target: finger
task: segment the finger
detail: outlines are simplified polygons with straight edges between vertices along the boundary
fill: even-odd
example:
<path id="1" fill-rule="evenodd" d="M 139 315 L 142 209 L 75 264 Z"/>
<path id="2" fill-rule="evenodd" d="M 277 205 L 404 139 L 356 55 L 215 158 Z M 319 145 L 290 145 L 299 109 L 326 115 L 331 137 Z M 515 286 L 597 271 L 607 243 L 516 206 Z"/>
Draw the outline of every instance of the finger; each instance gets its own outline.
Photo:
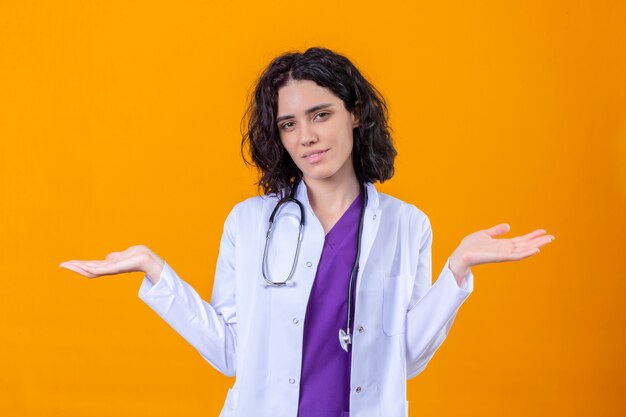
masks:
<path id="1" fill-rule="evenodd" d="M 65 265 L 73 266 L 81 269 L 82 270 L 87 270 L 87 269 L 95 266 L 94 261 L 67 261 L 69 262 L 65 262 Z"/>
<path id="2" fill-rule="evenodd" d="M 514 238 L 507 240 L 511 243 L 512 247 L 510 250 L 514 251 L 525 250 L 540 247 L 554 240 L 554 235 L 541 235 L 541 232 L 535 231 L 530 233 L 525 237 L 521 236 L 517 238 Z M 530 239 L 527 238 L 527 237 L 534 234 L 534 235 L 540 235 Z"/>
<path id="3" fill-rule="evenodd" d="M 540 236 L 528 241 L 519 242 L 515 245 L 522 249 L 528 249 L 539 248 L 553 241 L 555 236 L 549 235 Z"/>
<path id="4" fill-rule="evenodd" d="M 515 237 L 511 239 L 512 241 L 516 242 L 520 242 L 525 240 L 529 240 L 542 235 L 546 233 L 547 232 L 543 229 L 538 229 L 536 230 L 531 232 L 525 235 Z"/>
<path id="5" fill-rule="evenodd" d="M 93 260 L 85 260 L 81 261 L 74 261 L 71 263 L 83 266 L 87 266 L 91 267 L 100 266 L 106 263 L 107 263 L 111 261 Z"/>
<path id="6" fill-rule="evenodd" d="M 63 262 L 65 263 L 69 263 L 77 265 L 85 264 L 90 263 L 96 262 L 100 262 L 102 261 L 94 260 L 70 260 L 68 261 Z"/>
<path id="7" fill-rule="evenodd" d="M 508 232 L 510 230 L 510 226 L 506 223 L 502 223 L 485 230 L 488 235 L 492 237 L 500 236 L 501 235 Z"/>
<path id="8" fill-rule="evenodd" d="M 513 252 L 513 256 L 519 259 L 522 259 L 536 254 L 540 252 L 540 248 L 546 245 L 554 240 L 554 237 L 551 235 L 547 235 L 536 238 L 531 242 L 524 244 L 517 245 Z"/>
<path id="9" fill-rule="evenodd" d="M 77 267 L 86 272 L 95 276 L 99 276 L 104 275 L 115 273 L 115 266 L 110 264 L 110 261 L 73 261 L 68 263 L 69 265 Z"/>
<path id="10" fill-rule="evenodd" d="M 66 263 L 62 266 L 62 267 L 72 271 L 89 278 L 93 278 L 97 276 L 93 274 L 74 264 Z"/>
<path id="11" fill-rule="evenodd" d="M 87 261 L 73 262 L 74 265 L 77 265 L 86 271 L 99 276 L 104 275 L 112 275 L 138 271 L 136 264 L 136 259 L 132 257 L 100 261 Z"/>
<path id="12" fill-rule="evenodd" d="M 540 249 L 538 248 L 532 248 L 530 249 L 529 249 L 520 253 L 519 256 L 519 260 L 535 255 L 540 252 Z"/>
<path id="13" fill-rule="evenodd" d="M 112 275 L 120 273 L 126 271 L 121 271 L 119 266 L 115 262 L 107 261 L 96 261 L 94 262 L 90 262 L 85 264 L 84 269 L 94 274 L 101 275 Z"/>
<path id="14" fill-rule="evenodd" d="M 535 247 L 538 248 L 542 247 L 550 243 L 554 240 L 554 236 L 551 235 L 547 235 L 540 238 L 537 238 L 535 243 Z"/>

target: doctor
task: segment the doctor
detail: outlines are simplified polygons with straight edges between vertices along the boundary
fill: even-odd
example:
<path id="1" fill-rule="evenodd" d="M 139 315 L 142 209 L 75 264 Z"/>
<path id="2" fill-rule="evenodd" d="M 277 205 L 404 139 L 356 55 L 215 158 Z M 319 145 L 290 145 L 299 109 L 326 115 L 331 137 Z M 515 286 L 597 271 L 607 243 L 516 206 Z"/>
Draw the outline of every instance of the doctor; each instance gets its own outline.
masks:
<path id="1" fill-rule="evenodd" d="M 103 261 L 67 261 L 60 265 L 90 278 L 135 271 L 145 272 L 138 296 L 199 351 L 200 355 L 223 374 L 236 377 L 222 410 L 221 417 L 407 417 L 406 381 L 422 371 L 446 337 L 459 308 L 473 290 L 472 265 L 521 260 L 539 252 L 539 248 L 555 239 L 542 229 L 511 239 L 495 239 L 510 229 L 506 223 L 467 235 L 447 260 L 433 286 L 431 260 L 432 229 L 427 215 L 416 207 L 378 192 L 373 184 L 392 178 L 395 153 L 387 123 L 387 109 L 383 98 L 346 57 L 324 48 L 311 48 L 303 53 L 286 53 L 273 60 L 259 79 L 247 113 L 248 130 L 242 143 L 260 172 L 259 186 L 264 193 L 236 205 L 225 220 L 210 304 L 202 299 L 196 291 L 177 275 L 170 265 L 144 245 L 130 246 L 126 251 L 109 253 Z"/>

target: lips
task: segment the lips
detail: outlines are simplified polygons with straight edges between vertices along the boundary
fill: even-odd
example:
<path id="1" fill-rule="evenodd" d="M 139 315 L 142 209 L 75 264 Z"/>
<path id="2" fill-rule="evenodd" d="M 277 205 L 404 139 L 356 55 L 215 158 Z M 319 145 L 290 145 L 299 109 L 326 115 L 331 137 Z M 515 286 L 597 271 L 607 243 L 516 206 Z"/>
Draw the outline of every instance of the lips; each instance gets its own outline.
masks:
<path id="1" fill-rule="evenodd" d="M 303 155 L 303 158 L 308 159 L 315 159 L 317 158 L 329 150 L 327 149 L 323 150 L 317 150 L 308 152 Z"/>

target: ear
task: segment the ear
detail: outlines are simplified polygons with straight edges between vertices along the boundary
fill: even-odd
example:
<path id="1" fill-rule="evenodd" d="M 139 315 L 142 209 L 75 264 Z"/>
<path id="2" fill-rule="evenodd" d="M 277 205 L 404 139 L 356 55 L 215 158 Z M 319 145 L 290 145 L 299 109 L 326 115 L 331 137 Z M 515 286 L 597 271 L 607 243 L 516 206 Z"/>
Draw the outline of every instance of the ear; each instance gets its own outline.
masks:
<path id="1" fill-rule="evenodd" d="M 361 109 L 359 101 L 356 101 L 355 104 L 354 110 L 352 111 L 353 119 L 353 128 L 355 128 L 359 126 L 360 120 Z"/>

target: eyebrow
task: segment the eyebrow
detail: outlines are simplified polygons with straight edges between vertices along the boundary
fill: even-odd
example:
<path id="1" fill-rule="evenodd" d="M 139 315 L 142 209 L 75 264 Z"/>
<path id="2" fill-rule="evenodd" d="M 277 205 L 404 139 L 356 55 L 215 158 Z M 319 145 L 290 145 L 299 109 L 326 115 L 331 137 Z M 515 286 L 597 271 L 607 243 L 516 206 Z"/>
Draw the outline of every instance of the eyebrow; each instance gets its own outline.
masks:
<path id="1" fill-rule="evenodd" d="M 334 105 L 331 103 L 326 103 L 324 104 L 320 104 L 312 107 L 306 110 L 305 111 L 306 116 L 307 115 L 320 109 L 330 107 Z M 277 118 L 276 121 L 278 123 L 282 121 L 288 119 L 296 117 L 293 115 L 285 115 Z"/>

